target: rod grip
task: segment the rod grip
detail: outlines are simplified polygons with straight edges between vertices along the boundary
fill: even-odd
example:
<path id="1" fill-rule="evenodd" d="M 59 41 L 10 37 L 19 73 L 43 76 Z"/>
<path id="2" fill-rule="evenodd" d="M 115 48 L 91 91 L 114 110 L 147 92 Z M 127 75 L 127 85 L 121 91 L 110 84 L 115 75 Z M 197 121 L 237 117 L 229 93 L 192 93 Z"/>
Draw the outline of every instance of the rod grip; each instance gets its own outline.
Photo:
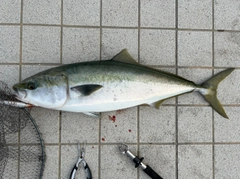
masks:
<path id="1" fill-rule="evenodd" d="M 147 174 L 153 179 L 164 179 L 156 173 L 151 167 L 147 165 L 147 168 L 143 170 L 146 174 Z"/>

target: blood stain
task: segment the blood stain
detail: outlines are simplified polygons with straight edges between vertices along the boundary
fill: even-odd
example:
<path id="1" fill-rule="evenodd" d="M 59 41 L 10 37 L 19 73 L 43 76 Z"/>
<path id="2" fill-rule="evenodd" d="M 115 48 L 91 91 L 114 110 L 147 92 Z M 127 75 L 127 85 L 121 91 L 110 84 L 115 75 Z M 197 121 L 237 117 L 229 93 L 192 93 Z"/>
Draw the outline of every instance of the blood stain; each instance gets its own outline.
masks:
<path id="1" fill-rule="evenodd" d="M 102 138 L 102 141 L 105 141 L 105 138 Z"/>
<path id="2" fill-rule="evenodd" d="M 129 128 L 129 132 L 132 132 L 131 128 L 130 130 Z"/>
<path id="3" fill-rule="evenodd" d="M 109 119 L 113 121 L 114 123 L 116 120 L 116 116 L 114 114 L 113 116 L 109 116 Z"/>
<path id="4" fill-rule="evenodd" d="M 31 109 L 33 106 L 32 104 L 28 104 L 27 108 Z"/>

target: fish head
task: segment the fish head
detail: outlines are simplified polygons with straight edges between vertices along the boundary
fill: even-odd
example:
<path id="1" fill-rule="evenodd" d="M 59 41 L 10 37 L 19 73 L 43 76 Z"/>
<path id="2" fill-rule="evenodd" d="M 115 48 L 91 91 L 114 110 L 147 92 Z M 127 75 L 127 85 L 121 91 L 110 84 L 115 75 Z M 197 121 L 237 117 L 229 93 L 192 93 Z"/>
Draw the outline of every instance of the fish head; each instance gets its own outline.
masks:
<path id="1" fill-rule="evenodd" d="M 54 109 L 62 107 L 65 103 L 68 97 L 67 86 L 67 80 L 65 76 L 61 75 L 54 76 L 50 75 L 41 75 L 39 76 L 33 76 L 26 79 L 21 82 L 16 84 L 13 87 L 14 92 L 15 90 L 15 95 L 18 100 L 37 106 Z"/>

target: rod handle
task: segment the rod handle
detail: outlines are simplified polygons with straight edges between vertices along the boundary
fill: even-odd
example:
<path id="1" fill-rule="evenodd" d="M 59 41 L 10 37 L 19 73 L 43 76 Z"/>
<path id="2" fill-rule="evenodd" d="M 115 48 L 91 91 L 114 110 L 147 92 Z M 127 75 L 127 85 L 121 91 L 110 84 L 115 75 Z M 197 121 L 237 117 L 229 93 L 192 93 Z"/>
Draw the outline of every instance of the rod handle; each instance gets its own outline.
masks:
<path id="1" fill-rule="evenodd" d="M 156 173 L 151 167 L 147 165 L 146 169 L 142 170 L 147 174 L 153 179 L 164 179 Z"/>

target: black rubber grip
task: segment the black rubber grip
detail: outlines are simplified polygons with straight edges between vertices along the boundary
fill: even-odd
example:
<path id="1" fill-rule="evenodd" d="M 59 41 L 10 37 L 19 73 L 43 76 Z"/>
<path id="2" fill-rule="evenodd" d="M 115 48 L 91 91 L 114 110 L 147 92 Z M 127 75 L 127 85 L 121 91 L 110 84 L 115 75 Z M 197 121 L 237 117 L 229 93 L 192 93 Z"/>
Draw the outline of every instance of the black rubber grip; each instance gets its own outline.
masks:
<path id="1" fill-rule="evenodd" d="M 151 167 L 147 165 L 147 168 L 143 170 L 146 174 L 147 174 L 153 179 L 164 179 L 156 173 Z"/>
<path id="2" fill-rule="evenodd" d="M 136 168 L 140 165 L 144 158 L 142 157 L 143 158 L 139 158 L 136 156 L 133 160 L 133 161 L 135 164 L 135 168 Z"/>
<path id="3" fill-rule="evenodd" d="M 92 174 L 90 169 L 87 163 L 86 164 L 84 167 L 85 172 L 86 174 L 86 178 L 88 179 L 92 179 Z"/>
<path id="4" fill-rule="evenodd" d="M 70 175 L 70 179 L 74 179 L 75 177 L 76 171 L 78 170 L 78 166 L 75 165 L 72 170 Z"/>

